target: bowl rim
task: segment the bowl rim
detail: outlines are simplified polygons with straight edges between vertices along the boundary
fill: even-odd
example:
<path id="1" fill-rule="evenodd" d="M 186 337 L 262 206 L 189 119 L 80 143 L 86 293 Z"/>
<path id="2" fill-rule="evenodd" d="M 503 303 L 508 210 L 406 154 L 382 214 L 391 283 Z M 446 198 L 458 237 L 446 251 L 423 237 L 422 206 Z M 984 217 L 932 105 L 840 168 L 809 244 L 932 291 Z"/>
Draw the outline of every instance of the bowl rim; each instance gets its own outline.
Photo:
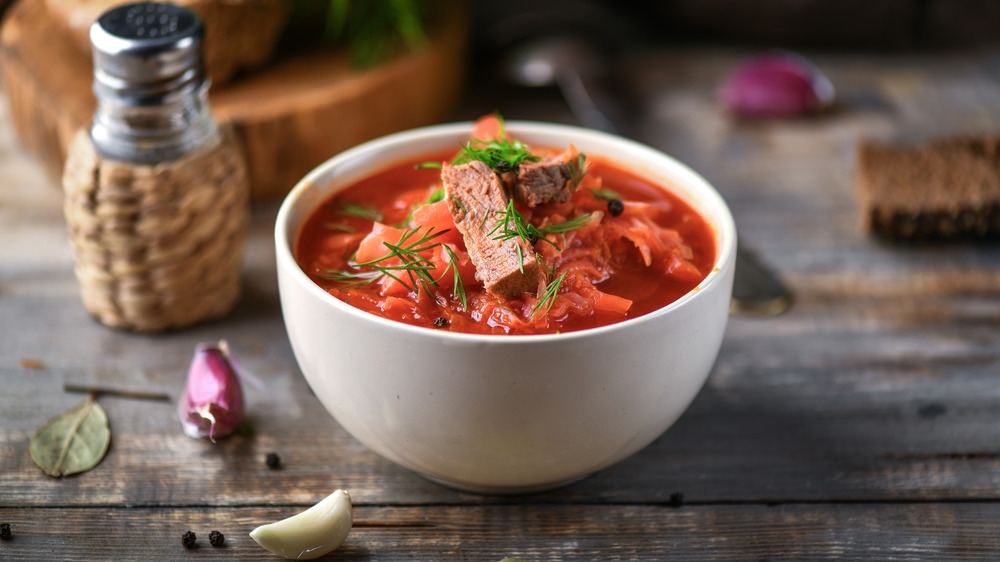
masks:
<path id="1" fill-rule="evenodd" d="M 567 332 L 548 334 L 476 334 L 438 330 L 383 318 L 352 306 L 325 291 L 309 277 L 296 260 L 292 248 L 294 233 L 290 237 L 288 230 L 294 207 L 308 190 L 323 188 L 321 179 L 331 169 L 367 155 L 373 155 L 397 145 L 435 138 L 469 134 L 475 123 L 471 121 L 454 122 L 409 129 L 370 140 L 338 153 L 312 169 L 284 197 L 275 220 L 276 269 L 287 268 L 296 283 L 304 283 L 307 291 L 336 309 L 360 319 L 416 336 L 440 338 L 457 343 L 486 343 L 504 345 L 558 341 L 595 337 L 653 321 L 708 293 L 709 289 L 723 282 L 727 269 L 735 267 L 736 229 L 734 218 L 726 202 L 714 186 L 690 167 L 664 152 L 628 138 L 578 126 L 527 120 L 506 120 L 506 130 L 519 134 L 565 135 L 571 138 L 587 137 L 603 143 L 616 143 L 640 156 L 643 161 L 656 161 L 656 167 L 672 168 L 668 176 L 684 179 L 675 183 L 697 186 L 698 197 L 707 197 L 706 206 L 718 209 L 718 215 L 713 217 L 720 243 L 712 269 L 697 286 L 667 305 L 644 315 L 607 325 Z M 312 208 L 304 216 L 311 214 Z"/>

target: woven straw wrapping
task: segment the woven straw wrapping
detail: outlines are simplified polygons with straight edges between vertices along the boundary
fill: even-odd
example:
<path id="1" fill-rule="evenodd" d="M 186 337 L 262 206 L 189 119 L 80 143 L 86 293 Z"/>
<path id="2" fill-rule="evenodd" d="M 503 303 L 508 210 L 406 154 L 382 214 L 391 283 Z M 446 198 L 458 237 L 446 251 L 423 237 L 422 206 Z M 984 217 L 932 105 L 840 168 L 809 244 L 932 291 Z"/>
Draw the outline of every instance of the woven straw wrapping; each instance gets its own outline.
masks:
<path id="1" fill-rule="evenodd" d="M 77 134 L 71 145 L 63 176 L 64 210 L 76 261 L 75 270 L 85 308 L 100 321 L 109 326 L 142 332 L 154 332 L 184 327 L 227 314 L 238 301 L 241 290 L 242 259 L 249 219 L 249 191 L 245 162 L 228 133 L 221 132 L 217 141 L 210 147 L 176 161 L 152 165 L 142 165 L 104 159 L 95 150 L 85 129 Z"/>

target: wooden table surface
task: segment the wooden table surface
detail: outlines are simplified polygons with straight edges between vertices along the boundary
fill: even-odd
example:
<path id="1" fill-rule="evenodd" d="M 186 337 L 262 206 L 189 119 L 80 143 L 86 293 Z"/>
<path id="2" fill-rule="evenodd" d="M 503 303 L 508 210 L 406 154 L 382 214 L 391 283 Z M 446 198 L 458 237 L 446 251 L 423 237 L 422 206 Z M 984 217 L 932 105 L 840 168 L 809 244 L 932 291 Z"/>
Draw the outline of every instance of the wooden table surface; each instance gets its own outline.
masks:
<path id="1" fill-rule="evenodd" d="M 894 246 L 871 239 L 860 230 L 852 184 L 855 146 L 862 138 L 923 138 L 940 134 L 1000 131 L 1000 52 L 920 53 L 808 52 L 838 87 L 840 107 L 823 118 L 743 124 L 721 114 L 712 94 L 726 72 L 754 50 L 661 47 L 631 54 L 620 62 L 622 85 L 632 97 L 637 136 L 688 163 L 716 185 L 732 207 L 742 240 L 779 271 L 796 294 L 793 307 L 775 318 L 731 318 L 718 361 L 702 391 L 679 421 L 648 447 L 621 463 L 556 491 L 513 497 L 480 496 L 442 488 L 373 454 L 339 427 L 311 394 L 292 356 L 278 305 L 272 235 L 277 203 L 257 203 L 245 271 L 245 296 L 233 314 L 221 321 L 166 335 L 138 335 L 111 330 L 91 321 L 79 301 L 57 184 L 17 145 L 4 108 L 0 114 L 0 521 L 12 524 L 13 540 L 0 541 L 0 558 L 58 560 L 277 559 L 254 544 L 248 531 L 306 508 L 338 487 L 351 491 L 356 524 L 345 545 L 330 560 L 498 560 L 507 556 L 533 560 L 878 559 L 1000 559 L 1000 248 L 997 243 Z M 172 404 L 101 396 L 114 433 L 104 462 L 89 472 L 59 479 L 46 476 L 29 458 L 29 442 L 36 428 L 84 398 L 62 391 L 65 382 L 163 391 L 178 399 L 195 344 L 224 338 L 263 386 L 245 388 L 254 436 L 232 436 L 215 444 L 183 435 Z M 501 109 L 508 118 L 572 120 L 553 91 L 525 92 L 490 84 L 471 87 L 455 119 Z M 200 548 L 184 551 L 180 538 L 187 529 L 198 533 Z M 211 529 L 225 533 L 225 549 L 208 546 Z M 282 456 L 280 471 L 264 465 L 268 451 Z"/>

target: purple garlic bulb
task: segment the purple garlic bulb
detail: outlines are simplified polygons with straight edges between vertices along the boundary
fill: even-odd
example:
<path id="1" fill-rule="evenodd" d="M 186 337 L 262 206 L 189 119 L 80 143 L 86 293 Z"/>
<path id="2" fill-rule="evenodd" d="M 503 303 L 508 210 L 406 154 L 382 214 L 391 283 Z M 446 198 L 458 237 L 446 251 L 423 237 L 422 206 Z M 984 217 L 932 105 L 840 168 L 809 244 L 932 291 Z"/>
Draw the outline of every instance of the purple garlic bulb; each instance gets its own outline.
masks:
<path id="1" fill-rule="evenodd" d="M 815 65 L 800 55 L 785 51 L 774 51 L 751 59 L 740 66 L 726 79 L 719 93 L 720 100 L 726 109 L 739 116 L 752 117 L 779 117 L 800 115 L 819 112 L 829 107 L 834 102 L 834 89 L 832 84 Z"/>
<path id="2" fill-rule="evenodd" d="M 198 344 L 189 371 L 184 394 L 180 402 L 178 412 L 184 431 L 189 436 L 195 438 L 208 437 L 214 442 L 217 437 L 223 437 L 233 432 L 240 424 L 243 418 L 244 402 L 240 381 L 232 361 L 226 341 L 221 341 L 217 344 Z"/>

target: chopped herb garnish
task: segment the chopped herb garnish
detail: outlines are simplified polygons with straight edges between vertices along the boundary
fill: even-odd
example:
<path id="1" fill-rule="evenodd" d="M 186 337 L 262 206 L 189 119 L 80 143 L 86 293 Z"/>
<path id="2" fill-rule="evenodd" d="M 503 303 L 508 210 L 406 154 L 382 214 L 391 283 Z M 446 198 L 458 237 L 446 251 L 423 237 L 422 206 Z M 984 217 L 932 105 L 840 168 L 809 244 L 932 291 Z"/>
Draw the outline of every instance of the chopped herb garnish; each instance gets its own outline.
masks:
<path id="1" fill-rule="evenodd" d="M 506 138 L 504 119 L 497 112 L 496 116 L 500 125 L 500 131 L 497 138 L 490 140 L 483 140 L 475 139 L 459 145 L 463 148 L 452 162 L 453 166 L 463 164 L 476 160 L 484 162 L 494 170 L 503 173 L 513 170 L 525 161 L 538 161 L 542 158 L 531 153 L 521 141 Z"/>
<path id="2" fill-rule="evenodd" d="M 541 158 L 531 153 L 523 143 L 517 140 L 504 140 L 494 139 L 489 141 L 477 140 L 472 140 L 460 145 L 462 149 L 452 162 L 453 165 L 460 165 L 476 160 L 481 161 L 500 173 L 504 173 L 518 166 L 525 161 L 537 162 Z"/>
<path id="3" fill-rule="evenodd" d="M 332 209 L 336 215 L 352 216 L 376 222 L 380 222 L 383 218 L 382 213 L 372 206 L 364 206 L 355 202 L 343 201 L 339 201 L 339 208 Z"/>
<path id="4" fill-rule="evenodd" d="M 560 286 L 568 271 L 568 269 L 547 285 L 533 308 L 529 319 L 533 319 L 540 311 L 544 314 L 547 314 L 553 305 Z"/>
<path id="5" fill-rule="evenodd" d="M 356 272 L 329 270 L 319 277 L 354 286 L 369 284 L 385 276 L 389 276 L 411 291 L 422 284 L 430 294 L 430 287 L 437 284 L 427 271 L 434 269 L 434 264 L 419 254 L 434 247 L 437 243 L 429 243 L 432 239 L 444 234 L 447 230 L 434 233 L 432 229 L 422 235 L 414 242 L 408 242 L 421 229 L 419 228 L 405 230 L 396 245 L 383 241 L 383 245 L 389 250 L 387 254 L 379 258 L 365 262 L 353 264 L 354 268 L 370 267 L 375 271 L 364 271 Z M 397 258 L 403 263 L 396 265 L 384 265 L 384 262 Z M 402 271 L 412 284 L 408 284 L 394 273 Z"/>
<path id="6" fill-rule="evenodd" d="M 398 228 L 405 228 L 409 225 L 416 210 L 423 207 L 440 201 L 445 198 L 445 190 L 443 187 L 434 190 L 426 201 L 415 205 L 411 207 L 405 219 L 400 223 L 394 226 Z"/>
<path id="7" fill-rule="evenodd" d="M 328 229 L 348 233 L 354 233 L 358 231 L 349 225 L 345 223 L 339 222 L 328 222 L 323 222 L 323 226 Z"/>
<path id="8" fill-rule="evenodd" d="M 438 286 L 438 282 L 452 267 L 455 278 L 454 293 L 460 298 L 464 310 L 467 306 L 465 290 L 458 269 L 458 257 L 449 246 L 433 240 L 449 231 L 448 229 L 434 232 L 432 227 L 415 241 L 410 241 L 419 231 L 421 227 L 404 230 L 397 244 L 382 243 L 389 250 L 385 255 L 373 260 L 352 264 L 355 269 L 370 267 L 371 271 L 355 271 L 327 270 L 323 273 L 317 274 L 318 277 L 336 282 L 348 287 L 367 285 L 387 276 L 400 283 L 409 291 L 416 291 L 422 287 L 428 295 Z M 420 254 L 439 246 L 443 246 L 450 259 L 450 264 L 437 280 L 429 272 L 435 268 L 435 263 Z M 385 261 L 399 259 L 402 263 L 394 265 L 386 265 Z M 405 277 L 409 280 L 409 284 L 401 278 Z"/>
<path id="9" fill-rule="evenodd" d="M 454 286 L 453 293 L 458 296 L 462 304 L 462 311 L 467 310 L 467 298 L 464 286 L 458 267 L 459 259 L 450 246 L 443 244 L 442 245 L 449 257 L 450 264 L 438 279 L 439 280 L 448 273 L 448 269 L 452 269 L 454 277 Z"/>
<path id="10" fill-rule="evenodd" d="M 589 170 L 590 165 L 586 163 L 586 157 L 582 152 L 578 156 L 577 160 L 572 160 L 566 163 L 570 173 L 570 180 L 572 181 L 573 185 L 578 187 L 582 179 Z"/>
<path id="11" fill-rule="evenodd" d="M 414 166 L 414 169 L 426 169 L 430 168 L 435 169 L 442 169 L 442 162 L 424 162 Z"/>
<path id="12" fill-rule="evenodd" d="M 426 202 L 425 202 L 420 206 L 428 205 L 442 201 L 446 195 L 446 191 L 443 187 L 437 189 L 433 191 Z"/>
<path id="13" fill-rule="evenodd" d="M 518 237 L 527 242 L 534 236 L 540 236 L 540 232 L 538 228 L 531 224 L 524 218 L 522 214 L 515 209 L 513 200 L 509 200 L 506 208 L 501 214 L 501 220 L 487 233 L 497 240 L 506 240 Z"/>
<path id="14" fill-rule="evenodd" d="M 511 200 L 502 215 L 501 221 L 488 232 L 494 239 L 503 240 L 518 237 L 530 244 L 540 241 L 544 241 L 561 250 L 559 246 L 546 238 L 545 234 L 556 233 L 562 233 L 581 228 L 589 221 L 596 217 L 592 214 L 585 214 L 568 221 L 554 224 L 539 228 L 531 224 L 514 207 L 513 199 Z"/>
<path id="15" fill-rule="evenodd" d="M 596 198 L 607 200 L 621 199 L 621 195 L 614 191 L 606 188 L 594 189 L 596 188 L 591 188 L 590 190 Z"/>
<path id="16" fill-rule="evenodd" d="M 595 218 L 594 214 L 587 214 L 581 215 L 571 220 L 546 226 L 539 229 L 538 230 L 543 233 L 562 233 L 582 228 L 586 223 Z"/>

